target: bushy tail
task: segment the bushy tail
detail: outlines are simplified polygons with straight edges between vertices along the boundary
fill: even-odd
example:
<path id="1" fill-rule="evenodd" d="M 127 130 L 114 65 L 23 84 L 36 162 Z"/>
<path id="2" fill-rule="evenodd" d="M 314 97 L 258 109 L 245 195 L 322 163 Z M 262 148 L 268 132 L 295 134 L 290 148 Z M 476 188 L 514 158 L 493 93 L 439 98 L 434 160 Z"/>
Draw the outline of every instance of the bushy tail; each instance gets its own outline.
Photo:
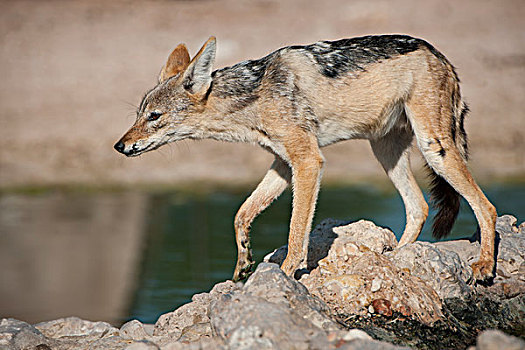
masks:
<path id="1" fill-rule="evenodd" d="M 460 200 L 459 195 L 455 190 L 445 179 L 434 172 L 431 168 L 427 166 L 431 179 L 430 190 L 431 206 L 438 211 L 434 218 L 432 227 L 433 231 L 433 238 L 440 239 L 446 237 L 450 233 L 458 214 L 460 206 Z"/>
<path id="2" fill-rule="evenodd" d="M 431 204 L 437 211 L 433 223 L 433 238 L 440 239 L 446 237 L 450 233 L 459 212 L 460 206 L 460 196 L 456 191 L 444 178 L 437 174 L 427 165 L 431 179 L 430 190 Z M 464 127 L 464 120 L 469 110 L 467 105 L 461 101 L 458 80 L 454 72 L 455 80 L 454 89 L 452 99 L 452 119 L 451 128 L 452 138 L 464 161 L 468 161 L 468 145 L 467 136 Z"/>

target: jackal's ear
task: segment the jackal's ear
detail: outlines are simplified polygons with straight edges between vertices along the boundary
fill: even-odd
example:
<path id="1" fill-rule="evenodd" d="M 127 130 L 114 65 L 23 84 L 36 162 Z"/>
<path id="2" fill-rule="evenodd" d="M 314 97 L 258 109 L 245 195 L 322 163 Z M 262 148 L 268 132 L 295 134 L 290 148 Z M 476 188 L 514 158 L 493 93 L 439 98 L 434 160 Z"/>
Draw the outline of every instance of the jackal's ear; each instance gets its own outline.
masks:
<path id="1" fill-rule="evenodd" d="M 192 60 L 189 65 L 184 74 L 183 86 L 192 94 L 204 96 L 210 87 L 212 79 L 211 74 L 216 52 L 216 39 L 212 36 L 207 41 Z"/>
<path id="2" fill-rule="evenodd" d="M 179 44 L 172 52 L 169 57 L 165 65 L 162 69 L 159 75 L 159 83 L 163 82 L 172 77 L 176 75 L 180 72 L 185 70 L 188 66 L 190 62 L 190 57 L 187 49 L 184 44 Z"/>

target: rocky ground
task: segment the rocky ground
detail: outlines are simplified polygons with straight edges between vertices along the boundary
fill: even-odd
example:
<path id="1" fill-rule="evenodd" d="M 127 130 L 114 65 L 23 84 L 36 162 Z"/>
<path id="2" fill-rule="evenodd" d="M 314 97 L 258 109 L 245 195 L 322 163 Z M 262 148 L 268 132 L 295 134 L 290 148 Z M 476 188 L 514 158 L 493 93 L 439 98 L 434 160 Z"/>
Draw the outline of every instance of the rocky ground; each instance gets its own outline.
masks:
<path id="1" fill-rule="evenodd" d="M 146 325 L 134 319 L 118 329 L 105 322 L 92 322 L 72 317 L 32 325 L 15 319 L 3 319 L 0 324 L 0 349 L 195 349 L 404 349 L 408 348 L 431 349 L 525 349 L 525 224 L 517 225 L 515 217 L 507 215 L 499 218 L 497 224 L 498 242 L 496 276 L 492 282 L 485 285 L 475 284 L 469 264 L 477 259 L 479 244 L 475 238 L 437 243 L 418 242 L 396 249 L 397 242 L 392 232 L 367 221 L 347 223 L 327 219 L 312 232 L 307 272 L 297 281 L 284 275 L 277 265 L 286 254 L 286 246 L 270 254 L 245 283 L 221 282 L 209 292 L 194 295 L 191 302 L 172 312 L 162 315 L 154 325 Z"/>

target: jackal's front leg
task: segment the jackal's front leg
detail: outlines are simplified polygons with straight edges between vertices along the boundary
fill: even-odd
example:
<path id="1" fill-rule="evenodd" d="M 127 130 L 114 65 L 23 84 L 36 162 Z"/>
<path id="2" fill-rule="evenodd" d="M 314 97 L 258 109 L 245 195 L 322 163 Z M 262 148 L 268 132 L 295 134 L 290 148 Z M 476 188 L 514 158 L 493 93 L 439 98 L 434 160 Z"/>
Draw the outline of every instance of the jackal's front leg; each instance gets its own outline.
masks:
<path id="1" fill-rule="evenodd" d="M 294 133 L 294 139 L 285 146 L 289 156 L 292 167 L 293 201 L 293 205 L 288 242 L 288 254 L 281 267 L 284 272 L 288 275 L 292 277 L 299 268 L 306 264 L 308 249 L 309 236 L 317 199 L 322 171 L 324 161 L 318 146 L 317 140 L 314 135 L 306 134 L 301 138 L 297 138 L 298 133 Z"/>
<path id="2" fill-rule="evenodd" d="M 233 281 L 237 281 L 246 278 L 251 273 L 254 262 L 252 258 L 249 230 L 251 224 L 255 217 L 270 205 L 284 190 L 288 186 L 291 176 L 291 171 L 288 165 L 280 158 L 277 156 L 274 162 L 261 182 L 253 192 L 242 205 L 236 215 L 235 220 L 235 225 L 236 241 L 238 249 L 238 254 L 237 261 L 233 277 Z"/>

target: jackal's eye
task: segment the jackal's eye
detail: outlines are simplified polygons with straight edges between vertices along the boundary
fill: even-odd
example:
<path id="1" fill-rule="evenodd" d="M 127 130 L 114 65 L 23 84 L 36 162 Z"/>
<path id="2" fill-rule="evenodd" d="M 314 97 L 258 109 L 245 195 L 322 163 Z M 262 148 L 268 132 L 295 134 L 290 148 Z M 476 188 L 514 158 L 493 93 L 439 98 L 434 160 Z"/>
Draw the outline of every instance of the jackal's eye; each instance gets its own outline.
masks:
<path id="1" fill-rule="evenodd" d="M 158 119 L 163 113 L 155 111 L 151 111 L 153 112 L 149 112 L 147 117 L 147 121 L 154 121 Z"/>

